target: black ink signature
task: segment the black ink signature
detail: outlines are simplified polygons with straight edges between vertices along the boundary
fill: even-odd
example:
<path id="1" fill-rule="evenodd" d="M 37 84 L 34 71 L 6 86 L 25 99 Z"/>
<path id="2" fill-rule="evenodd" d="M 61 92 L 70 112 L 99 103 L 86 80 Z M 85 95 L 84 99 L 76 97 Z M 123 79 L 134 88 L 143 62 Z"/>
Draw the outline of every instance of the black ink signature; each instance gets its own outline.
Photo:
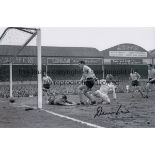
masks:
<path id="1" fill-rule="evenodd" d="M 97 107 L 97 110 L 94 116 L 94 118 L 99 117 L 102 115 L 117 115 L 121 113 L 124 114 L 129 113 L 129 110 L 125 109 L 126 110 L 121 110 L 122 105 L 120 105 L 116 111 L 112 112 L 105 112 L 103 111 L 103 107 L 101 106 Z"/>

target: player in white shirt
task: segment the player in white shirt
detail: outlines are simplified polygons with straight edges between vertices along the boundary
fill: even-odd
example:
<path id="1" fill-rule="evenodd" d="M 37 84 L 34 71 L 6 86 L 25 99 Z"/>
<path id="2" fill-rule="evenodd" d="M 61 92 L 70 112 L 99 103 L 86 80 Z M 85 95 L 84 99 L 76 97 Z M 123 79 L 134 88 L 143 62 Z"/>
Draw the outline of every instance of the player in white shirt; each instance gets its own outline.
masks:
<path id="1" fill-rule="evenodd" d="M 43 90 L 45 93 L 45 103 L 48 103 L 48 96 L 50 89 L 51 86 L 53 82 L 51 78 L 46 74 L 48 73 L 44 73 L 43 80 Z"/>
<path id="2" fill-rule="evenodd" d="M 95 104 L 96 102 L 92 94 L 89 93 L 94 85 L 95 83 L 96 77 L 93 70 L 89 67 L 87 65 L 86 66 L 84 61 L 80 61 L 79 63 L 79 67 L 83 69 L 83 73 L 81 79 L 80 78 L 81 84 L 78 88 L 78 92 L 81 105 L 82 104 L 84 104 L 82 96 L 84 94 L 91 102 L 91 104 Z"/>
<path id="3" fill-rule="evenodd" d="M 92 94 L 96 97 L 98 97 L 102 99 L 102 101 L 104 101 L 108 104 L 112 103 L 111 102 L 110 98 L 109 98 L 108 94 L 111 90 L 113 93 L 113 97 L 116 103 L 117 101 L 117 99 L 115 89 L 116 88 L 114 84 L 112 82 L 108 83 L 107 83 L 105 79 L 104 79 L 100 80 L 100 82 L 101 86 L 99 90 L 96 91 Z"/>
<path id="4" fill-rule="evenodd" d="M 155 70 L 152 64 L 149 64 L 148 67 L 148 81 L 146 85 L 146 89 L 147 93 L 146 98 L 148 98 L 149 90 L 152 85 L 155 84 Z"/>

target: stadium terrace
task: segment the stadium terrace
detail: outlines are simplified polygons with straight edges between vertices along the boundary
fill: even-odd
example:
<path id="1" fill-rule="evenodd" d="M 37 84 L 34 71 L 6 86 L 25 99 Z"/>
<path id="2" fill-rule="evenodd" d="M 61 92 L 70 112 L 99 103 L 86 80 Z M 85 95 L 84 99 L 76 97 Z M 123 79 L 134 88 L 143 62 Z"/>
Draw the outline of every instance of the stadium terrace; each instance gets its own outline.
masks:
<path id="1" fill-rule="evenodd" d="M 107 49 L 102 51 L 97 50 L 96 48 L 76 47 L 52 47 L 42 46 L 42 67 L 43 73 L 48 67 L 48 73 L 53 80 L 60 80 L 64 79 L 69 80 L 79 80 L 81 73 L 77 65 L 79 60 L 84 60 L 87 64 L 91 66 L 98 78 L 106 77 L 106 74 L 110 74 L 114 75 L 116 79 L 122 80 L 122 81 L 127 79 L 131 69 L 132 68 L 137 71 L 141 74 L 142 78 L 147 78 L 147 64 L 154 63 L 153 56 L 149 54 L 146 50 L 139 46 L 132 44 L 127 43 L 125 44 L 121 44 Z M 13 81 L 37 81 L 37 76 L 36 74 L 37 70 L 37 61 L 36 54 L 37 56 L 37 51 L 35 46 L 26 46 L 20 54 L 16 58 L 13 64 Z M 0 45 L 0 60 L 1 68 L 0 81 L 5 82 L 9 81 L 9 64 L 7 63 L 11 58 L 19 47 L 12 45 Z"/>

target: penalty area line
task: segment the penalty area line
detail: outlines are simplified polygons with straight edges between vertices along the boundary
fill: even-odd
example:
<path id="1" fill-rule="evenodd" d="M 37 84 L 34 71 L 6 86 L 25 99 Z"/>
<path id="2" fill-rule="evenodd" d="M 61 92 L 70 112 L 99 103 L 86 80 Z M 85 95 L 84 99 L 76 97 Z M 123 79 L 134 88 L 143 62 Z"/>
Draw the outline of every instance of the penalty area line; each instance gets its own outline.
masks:
<path id="1" fill-rule="evenodd" d="M 74 121 L 75 122 L 77 122 L 91 127 L 98 128 L 104 128 L 102 126 L 98 126 L 98 125 L 90 123 L 83 121 L 81 121 L 81 120 L 70 117 L 56 113 L 48 110 L 43 109 L 39 109 L 53 115 L 63 118 Z"/>

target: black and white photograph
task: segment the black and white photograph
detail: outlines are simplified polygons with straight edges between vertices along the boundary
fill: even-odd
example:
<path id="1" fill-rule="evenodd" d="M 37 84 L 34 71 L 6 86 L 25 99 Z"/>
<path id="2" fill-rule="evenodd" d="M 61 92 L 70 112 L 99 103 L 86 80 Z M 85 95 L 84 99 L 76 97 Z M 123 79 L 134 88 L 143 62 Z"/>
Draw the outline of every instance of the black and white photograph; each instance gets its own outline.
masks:
<path id="1" fill-rule="evenodd" d="M 81 0 L 39 0 L 16 0 L 12 1 L 6 0 L 0 2 L 0 89 L 0 153 L 6 155 L 26 155 L 30 154 L 34 155 L 79 155 L 83 154 L 94 155 L 98 155 L 102 154 L 109 155 L 130 155 L 134 154 L 147 155 L 153 155 L 154 150 L 155 106 L 155 24 L 154 17 L 155 13 L 154 9 L 155 3 L 153 0 Z"/>
<path id="2" fill-rule="evenodd" d="M 155 27 L 39 27 L 0 27 L 0 128 L 155 128 L 155 34 Z"/>

